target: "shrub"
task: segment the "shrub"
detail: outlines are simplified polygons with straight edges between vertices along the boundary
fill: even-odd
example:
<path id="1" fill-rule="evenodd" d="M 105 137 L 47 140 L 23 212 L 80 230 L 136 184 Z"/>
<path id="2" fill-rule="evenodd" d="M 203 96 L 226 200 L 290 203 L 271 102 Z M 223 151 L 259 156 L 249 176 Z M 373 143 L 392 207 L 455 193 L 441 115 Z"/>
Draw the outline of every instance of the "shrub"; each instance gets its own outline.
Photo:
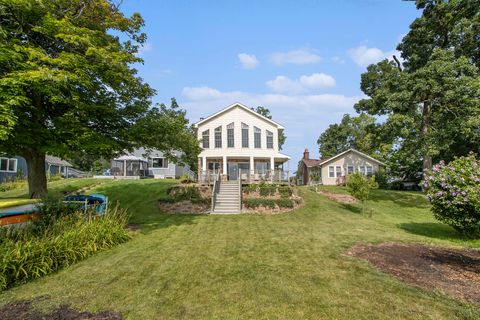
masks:
<path id="1" fill-rule="evenodd" d="M 274 196 L 276 192 L 277 188 L 275 185 L 260 185 L 259 192 L 261 197 L 263 197 Z"/>
<path id="2" fill-rule="evenodd" d="M 351 195 L 362 203 L 362 215 L 365 211 L 366 202 L 368 201 L 371 189 L 375 189 L 379 187 L 375 180 L 375 176 L 367 177 L 357 172 L 352 174 L 348 175 L 347 182 L 347 189 Z"/>
<path id="3" fill-rule="evenodd" d="M 198 186 L 178 186 L 171 188 L 168 193 L 175 201 L 176 202 L 187 200 L 198 199 L 202 198 L 201 197 L 200 193 L 197 187 Z"/>
<path id="4" fill-rule="evenodd" d="M 250 184 L 248 185 L 244 186 L 242 190 L 247 194 L 255 192 L 258 190 L 258 186 L 255 184 Z"/>
<path id="5" fill-rule="evenodd" d="M 457 158 L 447 165 L 442 161 L 433 167 L 431 171 L 427 172 L 422 183 L 427 192 L 427 196 L 432 205 L 432 211 L 436 219 L 450 225 L 461 233 L 469 237 L 476 238 L 480 237 L 480 160 L 476 158 L 472 152 L 469 156 Z"/>
<path id="6" fill-rule="evenodd" d="M 180 183 L 185 184 L 193 183 L 195 181 L 193 180 L 192 180 L 188 174 L 183 174 L 180 178 Z"/>
<path id="7" fill-rule="evenodd" d="M 16 283 L 22 283 L 32 279 L 40 277 L 75 263 L 99 251 L 127 241 L 130 237 L 125 228 L 127 221 L 127 214 L 118 208 L 114 208 L 103 215 L 88 220 L 83 213 L 78 212 L 62 216 L 51 224 L 42 229 L 36 229 L 33 233 L 31 228 L 0 228 L 0 291 Z"/>
<path id="8" fill-rule="evenodd" d="M 279 188 L 278 186 L 278 191 L 282 199 L 283 198 L 289 198 L 291 197 L 293 193 L 293 189 L 291 187 L 287 186 L 280 186 Z"/>
<path id="9" fill-rule="evenodd" d="M 243 205 L 247 208 L 253 208 L 264 207 L 272 209 L 275 209 L 277 206 L 281 208 L 293 208 L 295 204 L 294 200 L 282 198 L 278 199 L 253 198 L 248 198 L 250 199 L 244 199 L 243 201 Z"/>
<path id="10" fill-rule="evenodd" d="M 8 181 L 0 184 L 0 192 L 8 191 L 11 190 L 18 189 L 26 187 L 27 184 L 26 180 L 22 179 L 16 179 Z"/>

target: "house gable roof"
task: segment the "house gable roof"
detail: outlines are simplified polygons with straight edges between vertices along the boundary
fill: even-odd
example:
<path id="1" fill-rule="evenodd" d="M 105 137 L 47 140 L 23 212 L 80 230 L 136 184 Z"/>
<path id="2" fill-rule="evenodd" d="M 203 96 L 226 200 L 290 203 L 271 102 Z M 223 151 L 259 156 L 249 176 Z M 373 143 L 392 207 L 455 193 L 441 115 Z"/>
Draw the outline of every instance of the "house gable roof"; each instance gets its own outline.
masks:
<path id="1" fill-rule="evenodd" d="M 45 159 L 46 163 L 52 165 L 56 165 L 63 166 L 72 167 L 72 164 L 71 164 L 67 161 L 55 156 L 50 155 L 46 154 Z"/>
<path id="2" fill-rule="evenodd" d="M 324 159 L 320 160 L 319 163 L 316 164 L 320 166 L 330 161 L 340 157 L 350 152 L 353 152 L 372 161 L 373 162 L 377 163 L 377 164 L 385 166 L 386 165 L 382 162 L 366 154 L 352 148 L 349 149 L 334 156 Z"/>
<path id="3" fill-rule="evenodd" d="M 260 118 L 265 121 L 270 123 L 277 127 L 279 129 L 284 129 L 284 127 L 280 124 L 258 113 L 246 106 L 238 102 L 236 102 L 219 111 L 193 124 L 196 127 L 200 126 L 199 125 L 209 121 L 210 120 L 222 114 L 227 112 L 232 109 L 236 107 L 238 107 Z"/>
<path id="4" fill-rule="evenodd" d="M 320 162 L 322 160 L 316 159 L 302 159 L 303 163 L 308 167 L 312 167 L 317 166 Z"/>

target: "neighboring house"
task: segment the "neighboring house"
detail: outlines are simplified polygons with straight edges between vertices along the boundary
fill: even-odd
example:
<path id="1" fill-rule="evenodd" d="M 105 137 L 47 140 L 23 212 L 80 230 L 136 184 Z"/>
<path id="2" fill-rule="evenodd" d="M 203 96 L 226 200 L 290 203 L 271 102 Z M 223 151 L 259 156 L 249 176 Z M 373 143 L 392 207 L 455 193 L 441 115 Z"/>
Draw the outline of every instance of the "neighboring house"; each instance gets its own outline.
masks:
<path id="1" fill-rule="evenodd" d="M 299 185 L 308 185 L 317 183 L 325 185 L 337 185 L 345 183 L 347 175 L 355 172 L 359 172 L 365 175 L 374 175 L 381 167 L 386 165 L 382 162 L 354 149 L 350 149 L 328 158 L 322 159 L 310 159 L 308 149 L 305 149 L 303 157 L 301 161 L 297 172 L 298 182 Z"/>
<path id="2" fill-rule="evenodd" d="M 182 175 L 187 174 L 193 179 L 192 173 L 188 166 L 183 166 L 169 161 L 160 150 L 150 150 L 149 152 L 143 148 L 139 148 L 130 153 L 124 155 L 112 160 L 112 163 L 110 171 L 110 176 L 121 178 L 132 178 L 151 177 L 160 179 L 169 178 L 180 178 Z M 182 154 L 174 150 L 173 154 L 178 157 Z"/>
<path id="3" fill-rule="evenodd" d="M 28 171 L 26 160 L 22 157 L 18 156 L 11 157 L 11 158 L 0 156 L 0 182 L 3 182 L 11 180 L 15 180 L 17 178 L 26 178 Z M 69 177 L 69 170 L 72 166 L 70 163 L 57 157 L 49 155 L 46 155 L 46 165 L 45 169 L 47 174 L 52 175 L 61 175 L 64 177 Z"/>
<path id="4" fill-rule="evenodd" d="M 194 124 L 197 131 L 197 135 L 201 143 L 202 151 L 198 157 L 199 181 L 210 183 L 215 175 L 219 175 L 223 181 L 230 180 L 238 180 L 239 176 L 243 180 L 250 182 L 271 181 L 288 181 L 288 170 L 284 170 L 284 165 L 291 158 L 279 152 L 278 140 L 279 132 L 285 129 L 282 125 L 257 113 L 241 103 L 235 103 Z"/>

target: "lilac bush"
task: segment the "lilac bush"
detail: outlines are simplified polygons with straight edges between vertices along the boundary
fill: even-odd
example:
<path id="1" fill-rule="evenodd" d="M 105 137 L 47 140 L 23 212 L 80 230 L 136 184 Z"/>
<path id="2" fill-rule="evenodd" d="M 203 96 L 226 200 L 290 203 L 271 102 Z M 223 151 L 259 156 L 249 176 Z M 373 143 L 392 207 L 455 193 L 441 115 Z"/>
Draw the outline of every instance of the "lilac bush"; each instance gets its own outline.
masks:
<path id="1" fill-rule="evenodd" d="M 457 158 L 448 164 L 442 161 L 434 166 L 432 170 L 426 173 L 423 182 L 423 186 L 427 192 L 427 196 L 432 205 L 432 211 L 436 219 L 450 225 L 458 231 L 472 238 L 480 238 L 480 161 L 472 152 L 468 156 Z"/>

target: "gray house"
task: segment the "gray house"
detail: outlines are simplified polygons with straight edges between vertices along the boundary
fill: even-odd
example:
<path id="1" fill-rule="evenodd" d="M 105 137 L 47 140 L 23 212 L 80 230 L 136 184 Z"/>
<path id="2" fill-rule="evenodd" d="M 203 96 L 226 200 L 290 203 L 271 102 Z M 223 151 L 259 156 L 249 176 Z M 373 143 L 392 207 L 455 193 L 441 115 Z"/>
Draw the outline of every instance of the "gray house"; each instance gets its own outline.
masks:
<path id="1" fill-rule="evenodd" d="M 17 178 L 26 178 L 28 171 L 26 160 L 23 157 L 19 156 L 10 157 L 0 156 L 0 183 L 7 181 L 14 180 Z M 64 177 L 69 177 L 69 170 L 72 166 L 69 162 L 54 156 L 46 155 L 46 165 L 45 169 L 47 174 L 54 175 L 60 175 Z"/>
<path id="2" fill-rule="evenodd" d="M 112 160 L 111 167 L 109 175 L 118 178 L 130 178 L 132 179 L 146 177 L 151 177 L 159 179 L 170 178 L 179 178 L 185 174 L 192 178 L 194 174 L 186 164 L 185 166 L 168 161 L 168 160 L 160 150 L 150 150 L 148 151 L 143 148 L 139 148 L 134 150 L 132 153 L 128 153 Z M 178 157 L 181 156 L 181 152 L 174 151 L 173 154 Z"/>

